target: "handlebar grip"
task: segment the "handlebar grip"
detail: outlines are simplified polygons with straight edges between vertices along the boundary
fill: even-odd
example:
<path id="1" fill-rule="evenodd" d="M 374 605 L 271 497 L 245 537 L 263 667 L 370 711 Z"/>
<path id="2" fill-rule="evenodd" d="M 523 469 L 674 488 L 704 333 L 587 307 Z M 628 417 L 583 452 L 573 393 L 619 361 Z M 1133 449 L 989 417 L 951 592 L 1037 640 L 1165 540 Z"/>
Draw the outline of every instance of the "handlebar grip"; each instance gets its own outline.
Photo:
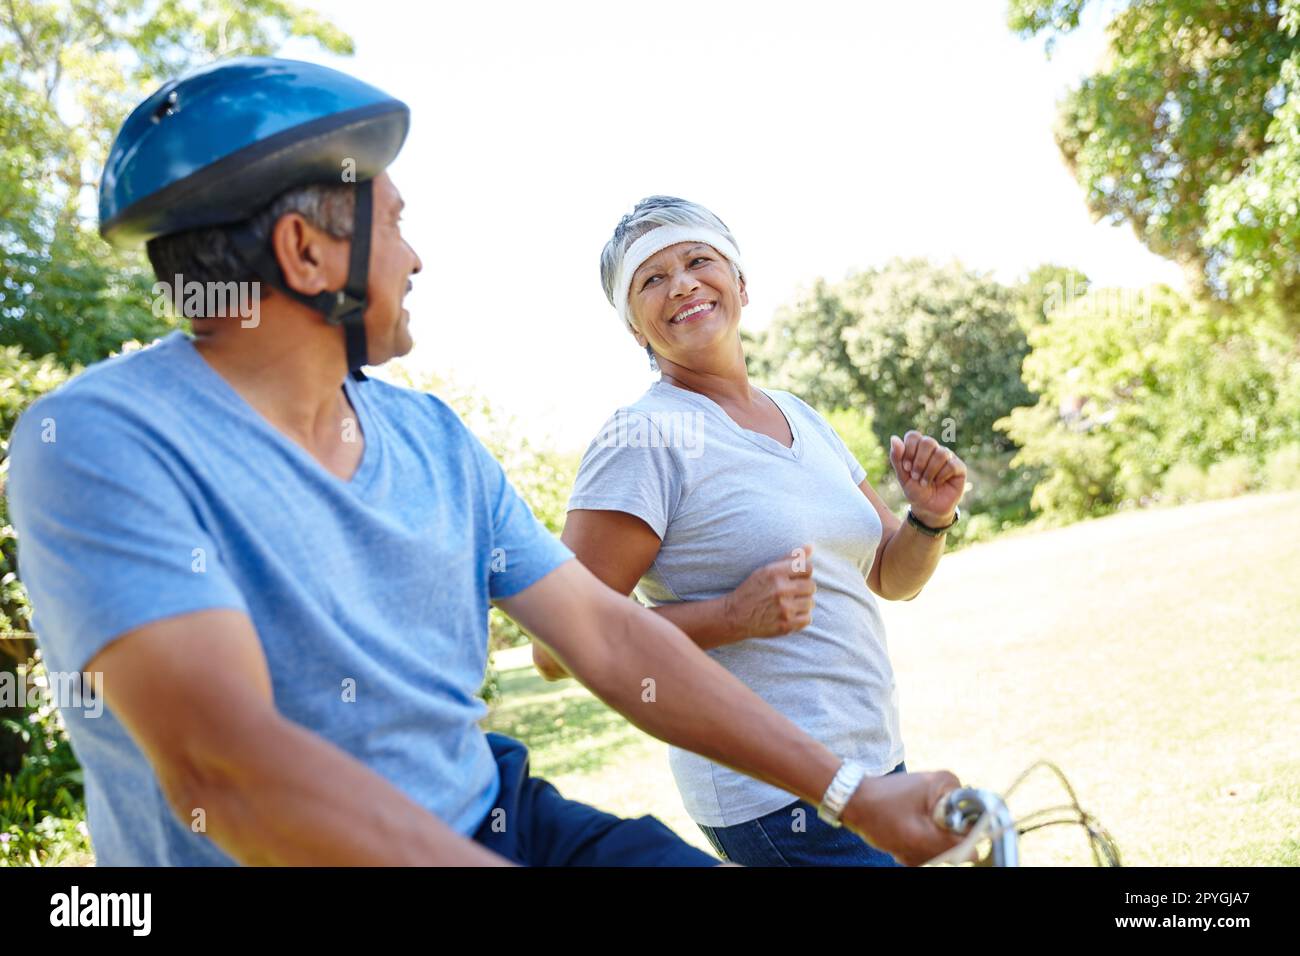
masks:
<path id="1" fill-rule="evenodd" d="M 937 824 L 957 834 L 968 834 L 981 820 L 986 818 L 983 832 L 991 836 L 990 866 L 1018 866 L 1017 832 L 1014 821 L 1003 799 L 995 792 L 974 788 L 958 788 L 948 793 L 936 806 L 934 814 Z"/>
<path id="2" fill-rule="evenodd" d="M 937 825 L 952 832 L 961 833 L 967 832 L 984 810 L 978 791 L 972 788 L 964 788 L 958 787 L 946 794 L 936 805 L 933 812 L 933 817 Z"/>

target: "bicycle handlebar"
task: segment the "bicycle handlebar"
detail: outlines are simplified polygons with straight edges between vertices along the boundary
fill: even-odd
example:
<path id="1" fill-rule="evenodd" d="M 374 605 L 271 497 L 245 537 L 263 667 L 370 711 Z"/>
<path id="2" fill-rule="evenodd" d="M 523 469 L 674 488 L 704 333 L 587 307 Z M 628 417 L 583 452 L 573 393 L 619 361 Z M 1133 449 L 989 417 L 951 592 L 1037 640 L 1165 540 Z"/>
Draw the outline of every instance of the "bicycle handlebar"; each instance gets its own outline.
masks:
<path id="1" fill-rule="evenodd" d="M 1002 798 L 992 791 L 974 788 L 960 788 L 950 792 L 935 808 L 936 823 L 954 832 L 968 835 L 968 839 L 962 846 L 966 856 L 982 838 L 991 837 L 991 853 L 984 865 L 999 867 L 1018 867 L 1017 829 L 1010 812 Z"/>

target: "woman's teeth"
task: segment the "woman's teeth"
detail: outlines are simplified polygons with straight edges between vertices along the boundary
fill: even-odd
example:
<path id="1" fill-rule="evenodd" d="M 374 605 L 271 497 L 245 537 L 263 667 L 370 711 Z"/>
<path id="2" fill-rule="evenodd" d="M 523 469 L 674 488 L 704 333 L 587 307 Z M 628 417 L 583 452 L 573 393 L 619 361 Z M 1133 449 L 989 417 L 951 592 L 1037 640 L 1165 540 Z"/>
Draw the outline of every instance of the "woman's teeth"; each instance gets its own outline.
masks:
<path id="1" fill-rule="evenodd" d="M 710 310 L 714 307 L 712 303 L 704 303 L 693 308 L 677 316 L 670 320 L 670 324 L 677 324 L 694 315 L 701 312 Z"/>

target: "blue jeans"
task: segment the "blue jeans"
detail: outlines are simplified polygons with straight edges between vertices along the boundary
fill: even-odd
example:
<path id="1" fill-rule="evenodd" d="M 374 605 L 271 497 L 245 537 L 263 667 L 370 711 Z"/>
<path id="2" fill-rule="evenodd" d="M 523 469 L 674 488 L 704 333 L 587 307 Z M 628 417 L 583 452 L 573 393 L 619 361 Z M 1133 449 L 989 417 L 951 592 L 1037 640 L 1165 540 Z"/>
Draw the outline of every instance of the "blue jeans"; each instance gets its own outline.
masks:
<path id="1" fill-rule="evenodd" d="M 901 865 L 891 855 L 872 847 L 845 827 L 835 828 L 819 819 L 816 807 L 801 800 L 751 821 L 727 827 L 698 826 L 723 859 L 746 866 L 865 866 L 888 867 Z M 906 773 L 905 763 L 900 763 L 891 773 Z"/>
<path id="2" fill-rule="evenodd" d="M 565 799 L 551 783 L 530 774 L 528 752 L 524 744 L 505 735 L 490 733 L 486 735 L 498 767 L 501 788 L 496 805 L 479 827 L 473 839 L 513 862 L 529 866 L 637 866 L 710 867 L 719 865 L 718 859 L 687 843 L 652 815 L 625 820 L 575 801 Z"/>

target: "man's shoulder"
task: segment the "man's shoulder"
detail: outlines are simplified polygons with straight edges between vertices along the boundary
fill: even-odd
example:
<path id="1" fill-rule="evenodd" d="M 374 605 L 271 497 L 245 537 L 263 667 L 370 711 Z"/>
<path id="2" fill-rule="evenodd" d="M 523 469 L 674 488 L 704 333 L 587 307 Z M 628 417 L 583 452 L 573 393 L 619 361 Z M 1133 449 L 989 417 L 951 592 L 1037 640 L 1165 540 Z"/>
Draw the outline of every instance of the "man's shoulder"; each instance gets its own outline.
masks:
<path id="1" fill-rule="evenodd" d="M 440 466 L 490 455 L 483 443 L 452 404 L 434 393 L 376 377 L 370 376 L 355 385 L 365 402 L 393 426 L 405 444 L 428 448 L 430 461 Z"/>
<path id="2" fill-rule="evenodd" d="M 461 416 L 450 403 L 432 392 L 401 384 L 377 377 L 367 376 L 365 380 L 355 385 L 366 400 L 373 404 L 386 414 L 402 420 L 413 419 L 421 420 L 458 433 L 469 433 L 468 427 Z"/>
<path id="3" fill-rule="evenodd" d="M 182 332 L 177 331 L 142 347 L 130 348 L 87 366 L 64 382 L 31 402 L 20 415 L 12 436 L 15 443 L 34 426 L 48 434 L 52 428 L 56 433 L 61 423 L 78 425 L 76 434 L 88 438 L 119 434 L 137 427 L 144 417 L 156 422 L 176 412 L 176 403 L 167 401 L 161 392 L 164 368 L 179 344 L 176 339 Z"/>

